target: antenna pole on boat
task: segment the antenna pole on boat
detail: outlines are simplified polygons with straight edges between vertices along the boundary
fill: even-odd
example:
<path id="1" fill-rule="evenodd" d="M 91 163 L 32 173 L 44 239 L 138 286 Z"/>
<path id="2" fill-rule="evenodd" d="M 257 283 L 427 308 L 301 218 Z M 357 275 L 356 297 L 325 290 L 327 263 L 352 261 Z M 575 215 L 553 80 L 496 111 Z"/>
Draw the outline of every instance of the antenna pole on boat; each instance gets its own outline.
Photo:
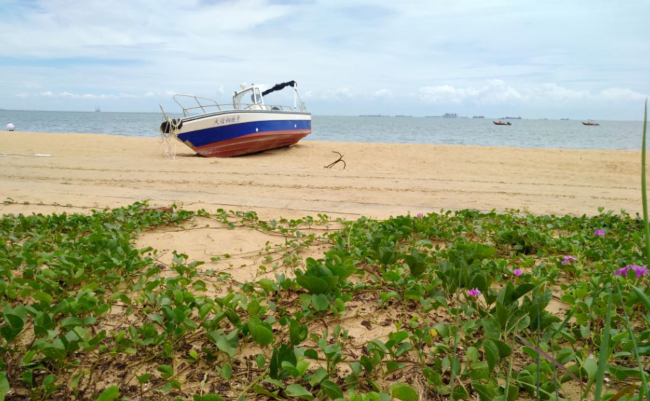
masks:
<path id="1" fill-rule="evenodd" d="M 294 83 L 294 110 L 297 109 L 297 83 Z"/>

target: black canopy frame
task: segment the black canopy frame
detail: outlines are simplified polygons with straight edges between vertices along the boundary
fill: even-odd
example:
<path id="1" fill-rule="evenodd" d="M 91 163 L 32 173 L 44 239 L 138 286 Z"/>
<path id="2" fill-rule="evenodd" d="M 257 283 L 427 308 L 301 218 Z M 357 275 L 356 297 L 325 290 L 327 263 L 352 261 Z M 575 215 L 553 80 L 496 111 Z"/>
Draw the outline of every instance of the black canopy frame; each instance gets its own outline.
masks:
<path id="1" fill-rule="evenodd" d="M 265 96 L 273 92 L 281 90 L 288 86 L 294 87 L 298 84 L 293 80 L 291 81 L 278 84 L 277 84 L 271 88 L 262 92 L 262 95 Z"/>

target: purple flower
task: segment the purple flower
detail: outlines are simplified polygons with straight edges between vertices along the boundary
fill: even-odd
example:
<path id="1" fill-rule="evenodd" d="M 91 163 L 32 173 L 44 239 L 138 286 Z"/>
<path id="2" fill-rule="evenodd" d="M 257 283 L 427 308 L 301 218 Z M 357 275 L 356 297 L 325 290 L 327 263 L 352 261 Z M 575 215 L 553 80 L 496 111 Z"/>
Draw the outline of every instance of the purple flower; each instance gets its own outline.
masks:
<path id="1" fill-rule="evenodd" d="M 513 274 L 517 277 L 521 276 L 523 273 L 521 269 L 514 269 Z"/>
<path id="2" fill-rule="evenodd" d="M 423 213 L 418 213 L 417 216 L 418 218 L 422 219 L 423 217 Z"/>
<path id="3" fill-rule="evenodd" d="M 598 229 L 594 231 L 594 235 L 598 237 L 604 237 L 605 235 L 605 231 L 602 229 Z"/>
<path id="4" fill-rule="evenodd" d="M 566 265 L 573 261 L 574 261 L 578 260 L 574 257 L 572 256 L 564 256 L 564 258 L 561 264 L 564 265 Z"/>
<path id="5" fill-rule="evenodd" d="M 649 272 L 648 268 L 644 266 L 634 265 L 628 265 L 624 267 L 619 269 L 617 269 L 614 273 L 614 275 L 617 275 L 626 277 L 629 270 L 631 270 L 635 272 L 636 278 L 640 278 L 644 275 L 648 274 Z"/>
<path id="6" fill-rule="evenodd" d="M 481 294 L 481 293 L 478 288 L 475 288 L 468 290 L 467 293 L 470 297 L 478 298 Z"/>

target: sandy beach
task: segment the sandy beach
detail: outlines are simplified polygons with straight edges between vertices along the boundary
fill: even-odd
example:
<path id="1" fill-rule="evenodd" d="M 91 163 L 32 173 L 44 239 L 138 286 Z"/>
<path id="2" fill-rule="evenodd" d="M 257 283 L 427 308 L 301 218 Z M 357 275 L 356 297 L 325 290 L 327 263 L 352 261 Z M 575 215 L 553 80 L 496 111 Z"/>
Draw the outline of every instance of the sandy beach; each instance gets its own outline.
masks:
<path id="1" fill-rule="evenodd" d="M 255 210 L 262 219 L 297 218 L 321 213 L 354 220 L 361 215 L 379 218 L 400 214 L 469 208 L 488 210 L 524 209 L 539 214 L 596 214 L 598 206 L 617 211 L 640 212 L 640 152 L 620 151 L 553 150 L 484 147 L 350 143 L 303 142 L 296 146 L 245 157 L 225 159 L 208 159 L 196 156 L 181 143 L 175 160 L 166 159 L 158 139 L 85 134 L 0 133 L 0 193 L 5 202 L 0 207 L 3 213 L 86 213 L 93 208 L 118 207 L 147 199 L 154 206 L 168 206 L 175 203 L 187 209 Z M 203 261 L 202 270 L 226 274 L 237 282 L 253 282 L 276 273 L 294 275 L 294 268 L 281 264 L 268 271 L 262 266 L 282 258 L 285 238 L 242 226 L 227 230 L 216 221 L 203 218 L 187 222 L 181 227 L 161 227 L 141 234 L 136 244 L 138 248 L 152 247 L 158 251 L 156 260 L 171 265 L 173 251 L 187 254 L 190 261 Z M 340 325 L 348 331 L 357 348 L 374 338 L 385 339 L 394 328 L 388 322 L 400 320 L 398 310 L 375 310 L 376 298 L 368 297 L 349 303 L 347 316 L 327 318 L 329 327 Z M 317 242 L 291 256 L 297 258 L 322 257 L 329 247 Z M 547 310 L 561 314 L 568 306 L 554 299 Z M 317 228 L 319 234 L 338 229 L 341 224 L 333 222 Z M 329 169 L 324 167 L 339 158 L 333 151 L 343 153 L 347 167 L 340 162 Z M 221 292 L 235 289 L 216 283 Z M 438 314 L 435 319 L 447 322 L 448 315 Z M 260 350 L 244 348 L 244 356 Z M 186 377 L 189 388 L 199 386 Z M 113 372 L 109 384 L 113 383 L 119 372 Z M 568 385 L 564 391 L 580 392 Z"/>
<path id="2" fill-rule="evenodd" d="M 361 215 L 383 218 L 397 214 L 472 208 L 483 210 L 523 209 L 540 214 L 595 214 L 599 208 L 640 212 L 640 152 L 551 149 L 518 149 L 514 148 L 363 143 L 302 142 L 296 146 L 244 157 L 225 159 L 200 158 L 179 142 L 175 161 L 163 157 L 163 148 L 157 138 L 141 138 L 88 134 L 12 133 L 0 131 L 0 190 L 3 200 L 9 198 L 19 203 L 72 205 L 99 208 L 120 206 L 147 199 L 154 205 L 168 205 L 174 202 L 193 208 L 255 210 L 261 214 L 289 216 L 321 213 L 354 217 Z M 3 213 L 22 211 L 46 212 L 42 207 L 4 206 Z M 339 158 L 333 151 L 342 153 L 347 166 L 340 162 L 329 169 L 323 167 Z"/>
<path id="3" fill-rule="evenodd" d="M 93 208 L 119 207 L 147 199 L 152 206 L 168 206 L 175 203 L 187 209 L 256 211 L 261 219 L 298 218 L 320 214 L 351 219 L 361 217 L 385 218 L 401 214 L 472 208 L 484 211 L 514 209 L 526 210 L 538 214 L 596 214 L 598 207 L 616 211 L 641 212 L 640 169 L 640 152 L 457 146 L 316 142 L 304 141 L 295 146 L 244 157 L 221 159 L 199 157 L 179 142 L 175 161 L 165 158 L 159 139 L 90 134 L 0 133 L 0 193 L 4 202 L 0 207 L 3 214 L 18 213 L 87 212 Z M 161 260 L 170 263 L 173 250 L 188 254 L 191 260 L 201 260 L 210 268 L 231 273 L 238 281 L 254 280 L 263 261 L 261 248 L 282 243 L 283 239 L 249 229 L 219 230 L 214 222 L 198 221 L 185 225 L 193 230 L 155 230 L 139 237 L 138 247 L 150 246 L 163 252 Z M 320 257 L 327 248 L 314 246 L 301 256 Z M 338 163 L 328 169 L 324 167 L 339 158 L 333 151 L 341 152 L 346 164 Z M 215 262 L 211 259 L 222 254 L 233 255 L 228 261 Z"/>

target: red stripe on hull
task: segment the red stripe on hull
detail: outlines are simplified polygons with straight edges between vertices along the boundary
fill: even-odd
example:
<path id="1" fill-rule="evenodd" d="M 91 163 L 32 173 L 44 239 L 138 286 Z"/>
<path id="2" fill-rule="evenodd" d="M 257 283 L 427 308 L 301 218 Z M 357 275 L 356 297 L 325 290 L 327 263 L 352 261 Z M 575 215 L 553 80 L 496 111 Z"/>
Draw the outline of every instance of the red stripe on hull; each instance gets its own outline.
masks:
<path id="1" fill-rule="evenodd" d="M 286 131 L 276 131 L 252 134 L 232 139 L 221 141 L 198 147 L 193 147 L 193 150 L 203 157 L 229 157 L 245 155 L 288 146 L 293 145 L 312 132 L 309 130 L 288 130 Z"/>

